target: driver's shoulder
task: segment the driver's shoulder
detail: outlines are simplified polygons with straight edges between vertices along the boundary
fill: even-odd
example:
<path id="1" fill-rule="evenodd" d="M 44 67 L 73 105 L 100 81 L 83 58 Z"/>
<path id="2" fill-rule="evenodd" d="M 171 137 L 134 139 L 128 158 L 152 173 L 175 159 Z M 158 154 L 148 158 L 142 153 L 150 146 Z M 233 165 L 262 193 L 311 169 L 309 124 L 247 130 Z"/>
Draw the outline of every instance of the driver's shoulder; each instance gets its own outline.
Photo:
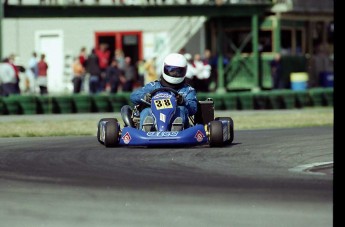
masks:
<path id="1" fill-rule="evenodd" d="M 187 91 L 195 91 L 195 88 L 188 84 L 186 84 L 181 88 Z"/>

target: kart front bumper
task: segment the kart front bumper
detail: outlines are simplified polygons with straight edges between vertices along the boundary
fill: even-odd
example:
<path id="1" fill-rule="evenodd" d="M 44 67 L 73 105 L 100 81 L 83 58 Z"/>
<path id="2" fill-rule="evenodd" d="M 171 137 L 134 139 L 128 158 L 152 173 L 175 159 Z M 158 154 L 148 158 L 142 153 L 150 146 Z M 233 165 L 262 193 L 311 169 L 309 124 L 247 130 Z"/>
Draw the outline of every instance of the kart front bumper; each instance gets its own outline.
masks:
<path id="1" fill-rule="evenodd" d="M 200 124 L 186 129 L 182 131 L 149 132 L 145 132 L 131 127 L 123 127 L 121 135 L 119 139 L 119 145 L 138 146 L 175 146 L 182 145 L 191 146 L 200 145 L 204 144 L 208 142 L 208 140 L 204 126 Z"/>

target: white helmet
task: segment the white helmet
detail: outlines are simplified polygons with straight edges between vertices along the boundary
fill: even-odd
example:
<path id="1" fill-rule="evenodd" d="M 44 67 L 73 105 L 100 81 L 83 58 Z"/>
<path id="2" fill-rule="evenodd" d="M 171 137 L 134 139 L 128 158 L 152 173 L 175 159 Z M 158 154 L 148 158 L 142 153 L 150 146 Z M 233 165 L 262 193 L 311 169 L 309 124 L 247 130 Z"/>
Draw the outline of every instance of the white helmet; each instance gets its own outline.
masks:
<path id="1" fill-rule="evenodd" d="M 162 68 L 162 75 L 163 77 L 168 83 L 173 84 L 178 84 L 184 81 L 187 69 L 187 62 L 186 58 L 182 55 L 177 53 L 173 53 L 168 55 L 167 55 L 164 60 L 164 64 Z"/>

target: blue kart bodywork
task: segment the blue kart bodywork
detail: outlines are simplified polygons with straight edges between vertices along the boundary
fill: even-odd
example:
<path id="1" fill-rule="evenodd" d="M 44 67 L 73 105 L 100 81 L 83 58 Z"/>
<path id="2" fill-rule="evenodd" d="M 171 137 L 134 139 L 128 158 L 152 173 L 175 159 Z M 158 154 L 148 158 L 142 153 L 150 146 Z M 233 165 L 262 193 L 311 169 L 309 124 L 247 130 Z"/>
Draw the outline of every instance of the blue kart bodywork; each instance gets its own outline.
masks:
<path id="1" fill-rule="evenodd" d="M 122 129 L 116 118 L 105 118 L 100 120 L 98 124 L 97 138 L 99 142 L 107 147 L 122 146 L 194 146 L 206 144 L 210 144 L 212 146 L 220 146 L 230 144 L 233 139 L 233 122 L 231 118 L 227 117 L 212 119 L 206 122 L 194 122 L 189 127 L 179 131 L 171 131 L 172 122 L 177 106 L 177 101 L 176 97 L 179 95 L 175 90 L 164 88 L 159 88 L 152 92 L 152 98 L 150 103 L 146 103 L 146 105 L 150 105 L 152 112 L 152 116 L 154 120 L 154 127 L 151 131 L 146 132 L 139 128 L 139 123 L 133 123 L 134 114 L 130 111 L 132 117 L 124 119 L 125 125 Z"/>
<path id="2" fill-rule="evenodd" d="M 144 131 L 129 127 L 124 127 L 122 130 L 121 137 L 119 141 L 119 145 L 126 145 L 143 146 L 152 145 L 150 146 L 167 145 L 188 145 L 192 146 L 204 144 L 208 142 L 207 135 L 206 137 L 206 132 L 203 125 L 197 125 L 186 129 L 182 131 L 164 131 L 144 132 Z"/>

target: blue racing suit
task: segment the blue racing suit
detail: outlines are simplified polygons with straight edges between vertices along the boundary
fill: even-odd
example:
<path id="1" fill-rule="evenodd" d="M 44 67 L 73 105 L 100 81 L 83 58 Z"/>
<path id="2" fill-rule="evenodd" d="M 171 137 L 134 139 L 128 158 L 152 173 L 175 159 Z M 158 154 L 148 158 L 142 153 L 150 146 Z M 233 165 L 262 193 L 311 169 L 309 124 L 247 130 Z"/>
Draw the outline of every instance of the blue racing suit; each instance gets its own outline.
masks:
<path id="1" fill-rule="evenodd" d="M 184 124 L 184 128 L 189 128 L 189 118 L 187 117 L 194 115 L 197 111 L 197 103 L 196 92 L 194 88 L 187 84 L 183 84 L 180 88 L 175 90 L 181 95 L 182 95 L 185 101 L 183 106 L 178 106 L 172 120 L 173 120 L 177 117 L 181 117 Z M 130 100 L 136 105 L 140 104 L 142 102 L 141 99 L 144 99 L 145 94 L 149 93 L 154 90 L 163 86 L 159 81 L 155 81 L 145 85 L 145 86 L 132 92 L 130 96 Z M 146 116 L 152 115 L 151 108 L 144 108 L 140 114 L 140 129 L 142 128 L 143 122 Z"/>

